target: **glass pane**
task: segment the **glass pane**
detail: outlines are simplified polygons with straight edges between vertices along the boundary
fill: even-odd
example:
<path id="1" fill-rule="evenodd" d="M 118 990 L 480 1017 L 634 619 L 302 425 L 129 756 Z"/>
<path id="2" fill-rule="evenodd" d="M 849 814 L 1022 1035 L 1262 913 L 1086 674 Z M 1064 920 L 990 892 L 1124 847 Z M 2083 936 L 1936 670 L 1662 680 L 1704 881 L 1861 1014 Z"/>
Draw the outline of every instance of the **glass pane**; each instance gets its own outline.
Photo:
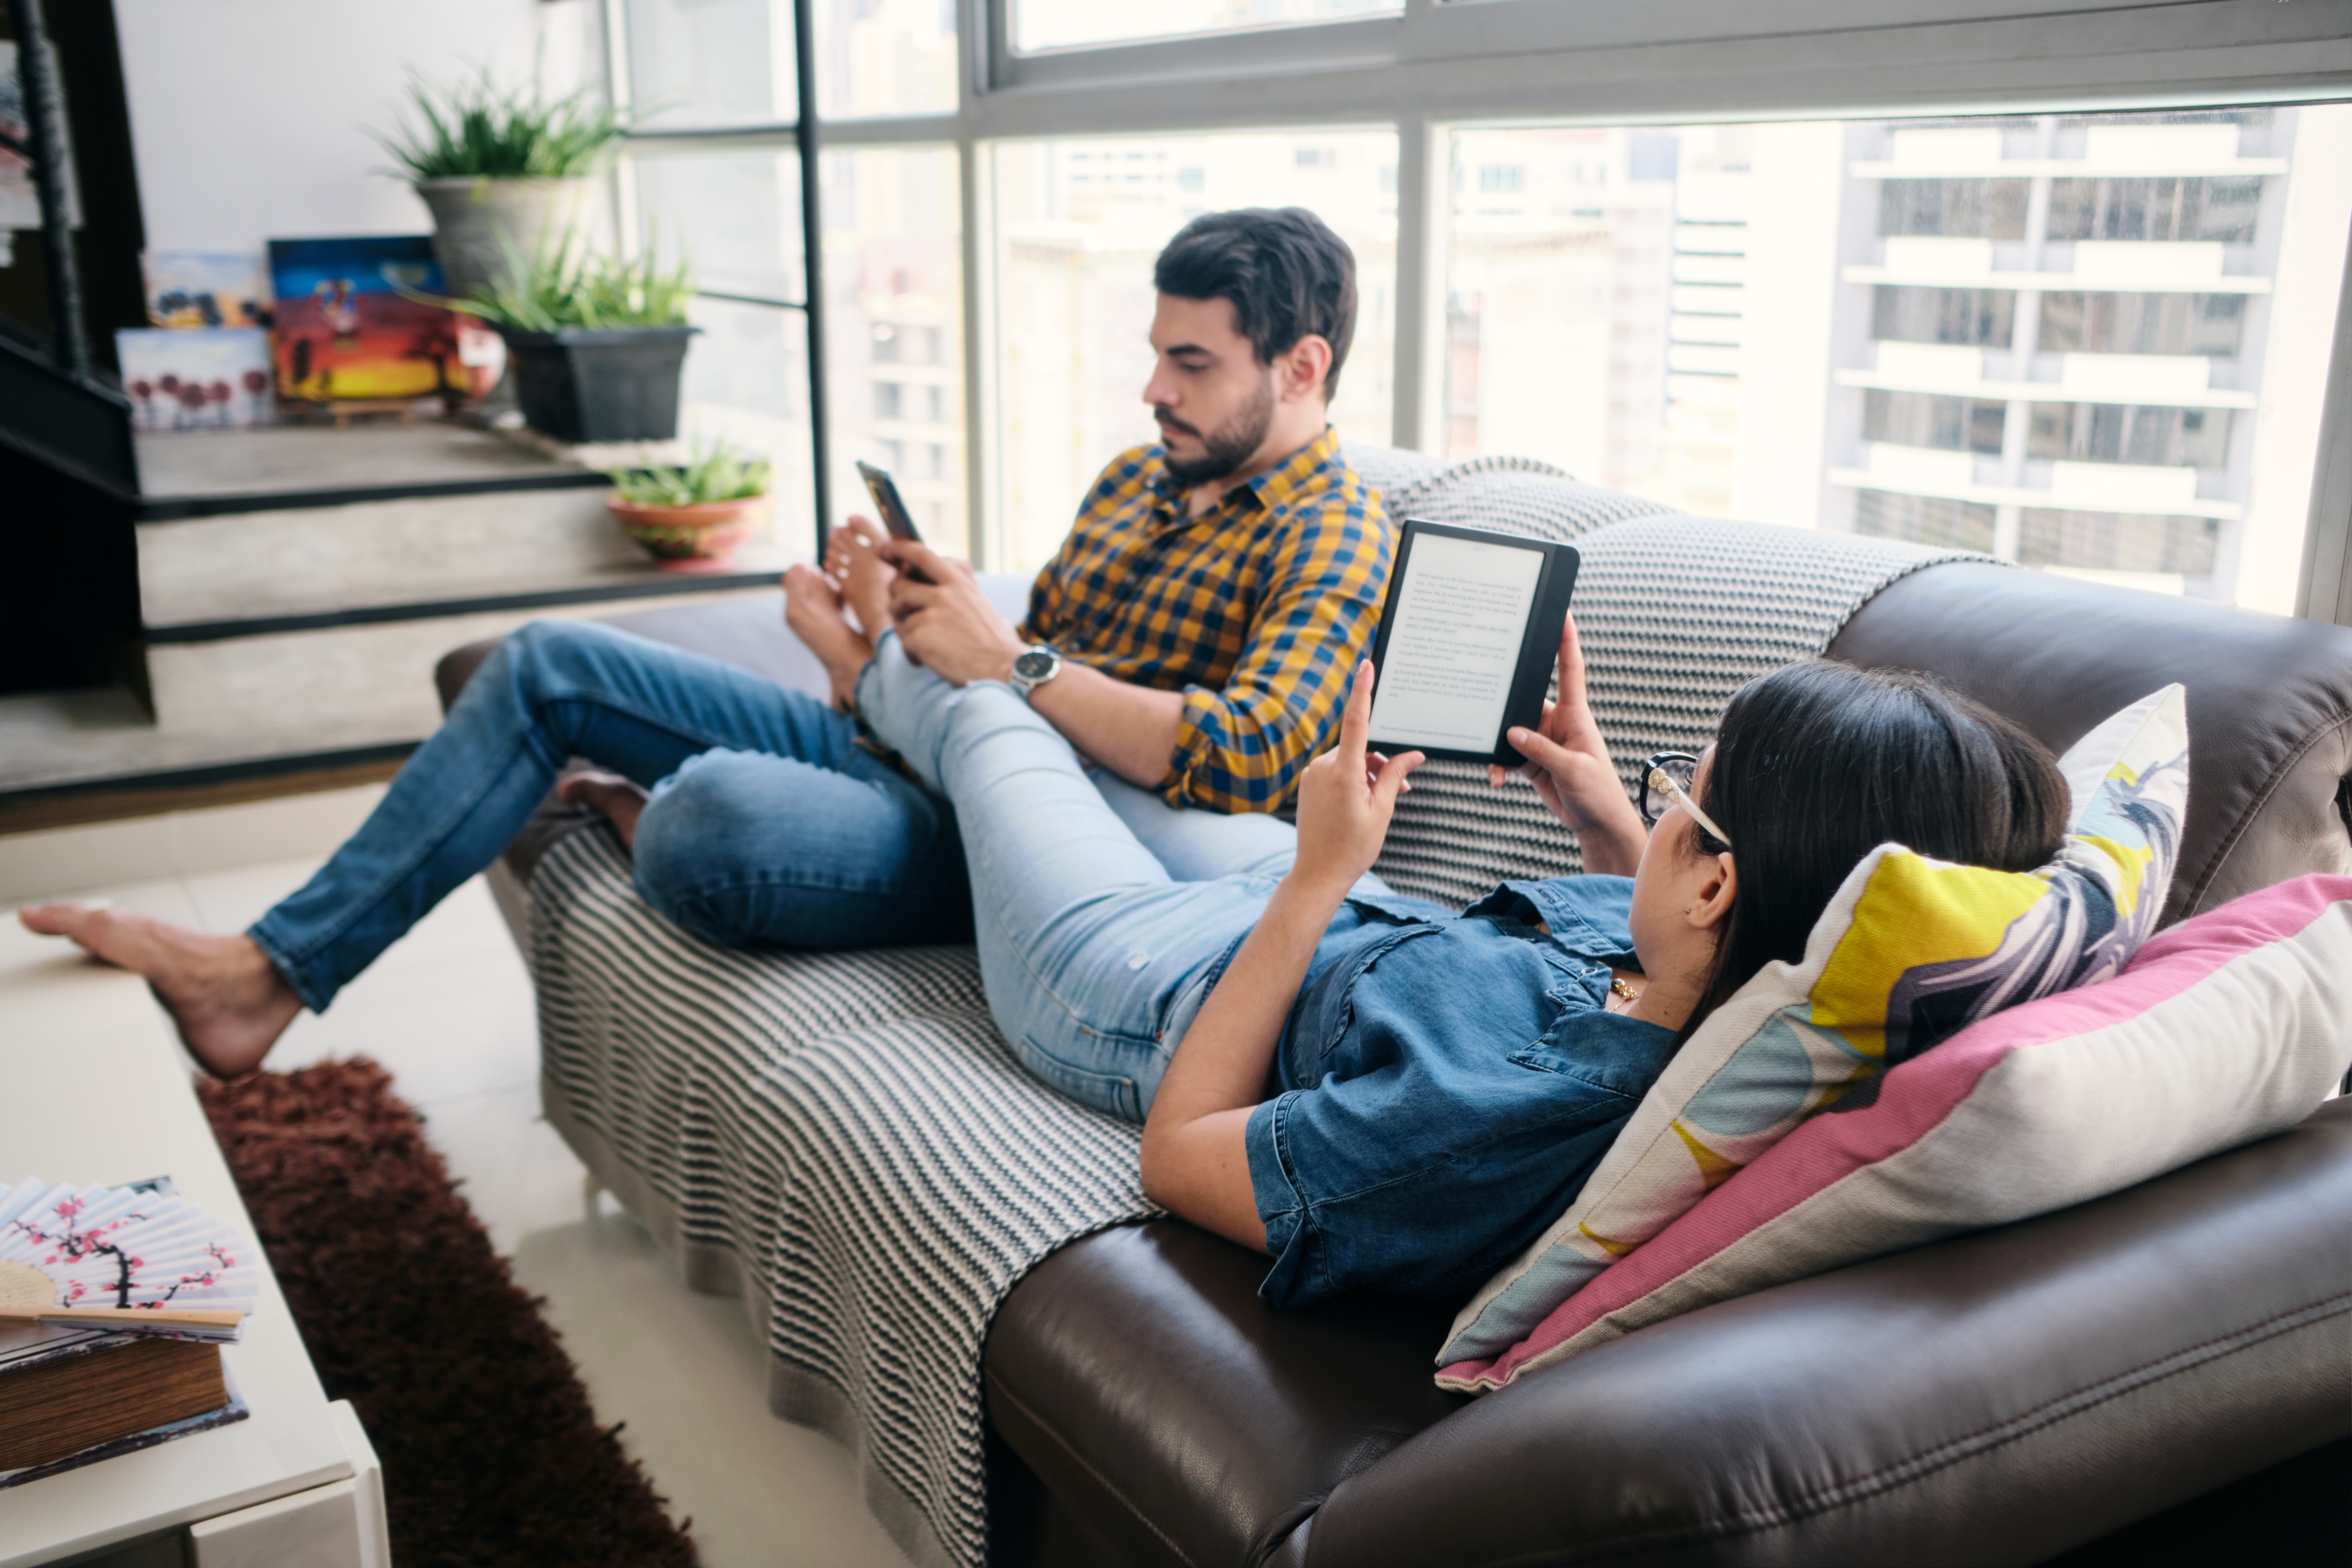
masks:
<path id="1" fill-rule="evenodd" d="M 718 439 L 764 456 L 773 464 L 776 503 L 772 522 L 773 542 L 792 556 L 813 560 L 814 553 L 814 509 L 804 321 L 800 312 L 707 299 L 698 301 L 690 316 L 700 331 L 688 353 L 682 388 L 684 413 L 682 434 L 690 443 Z"/>
<path id="2" fill-rule="evenodd" d="M 632 158 L 641 230 L 646 241 L 668 254 L 683 247 L 695 263 L 698 284 L 707 290 L 796 305 L 804 302 L 799 155 L 790 151 L 756 149 L 719 152 L 640 151 Z"/>
<path id="3" fill-rule="evenodd" d="M 649 125 L 668 128 L 780 123 L 797 118 L 793 0 L 624 0 L 631 99 Z"/>
<path id="4" fill-rule="evenodd" d="M 823 154 L 829 425 L 835 511 L 873 513 L 853 463 L 861 458 L 889 469 L 926 541 L 950 553 L 969 556 L 959 164 L 952 148 L 830 150 Z"/>
<path id="5" fill-rule="evenodd" d="M 996 323 L 1001 345 L 999 437 L 1005 566 L 1026 572 L 1041 567 L 1066 533 L 1081 497 L 1107 462 L 1126 447 L 1157 439 L 1142 393 L 1154 365 L 1148 337 L 1154 304 L 1151 267 L 1159 251 L 1186 221 L 1205 212 L 1248 206 L 1303 205 L 1316 212 L 1355 252 L 1359 313 L 1330 418 L 1347 439 L 1380 444 L 1389 440 L 1393 345 L 1396 140 L 1391 132 L 1292 132 L 1006 143 L 994 148 L 998 245 Z"/>
<path id="6" fill-rule="evenodd" d="M 2322 389 L 2352 206 L 2352 105 L 2294 108 L 1678 128 L 1465 130 L 1453 135 L 1444 447 L 1451 456 L 1516 452 L 1693 510 L 1992 551 L 2027 564 L 2284 612 L 2292 606 L 2315 454 Z"/>
<path id="7" fill-rule="evenodd" d="M 804 557 L 814 555 L 814 520 L 805 327 L 801 311 L 758 300 L 797 305 L 804 297 L 798 156 L 772 150 L 680 153 L 639 148 L 627 169 L 635 193 L 641 237 L 667 256 L 688 255 L 706 296 L 696 302 L 691 318 L 701 330 L 689 349 L 683 388 L 686 436 L 690 439 L 725 438 L 768 456 L 776 471 L 775 541 L 787 551 Z"/>
<path id="8" fill-rule="evenodd" d="M 1160 0 L 1106 4 L 1104 0 L 1010 0 L 1013 6 L 1013 47 L 1022 52 L 1315 23 L 1402 13 L 1404 0 Z"/>
<path id="9" fill-rule="evenodd" d="M 956 0 L 818 0 L 819 113 L 827 118 L 952 112 L 958 108 Z"/>

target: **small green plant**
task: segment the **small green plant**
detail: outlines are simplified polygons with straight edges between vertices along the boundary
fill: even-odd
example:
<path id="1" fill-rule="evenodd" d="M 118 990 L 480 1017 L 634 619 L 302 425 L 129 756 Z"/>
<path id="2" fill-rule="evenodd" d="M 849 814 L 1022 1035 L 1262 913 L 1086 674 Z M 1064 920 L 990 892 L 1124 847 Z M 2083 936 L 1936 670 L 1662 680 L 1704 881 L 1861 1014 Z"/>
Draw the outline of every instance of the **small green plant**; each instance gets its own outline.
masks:
<path id="1" fill-rule="evenodd" d="M 439 301 L 497 326 L 529 331 L 551 332 L 569 327 L 684 326 L 695 288 L 691 264 L 682 258 L 670 266 L 662 262 L 656 239 L 634 259 L 598 255 L 576 229 L 542 246 L 537 255 L 526 257 L 509 245 L 505 269 L 495 282 L 477 285 L 464 300 Z"/>
<path id="2" fill-rule="evenodd" d="M 369 132 L 412 178 L 568 178 L 593 173 L 615 142 L 635 126 L 632 115 L 598 101 L 587 89 L 551 101 L 543 99 L 537 85 L 528 89 L 500 87 L 486 67 L 478 78 L 437 87 L 412 76 L 409 96 L 423 125 L 415 128 L 403 114 L 394 135 Z"/>
<path id="3" fill-rule="evenodd" d="M 768 460 L 742 455 L 724 442 L 697 443 L 687 464 L 607 471 L 621 499 L 635 504 L 672 506 L 750 499 L 768 492 L 772 469 Z"/>

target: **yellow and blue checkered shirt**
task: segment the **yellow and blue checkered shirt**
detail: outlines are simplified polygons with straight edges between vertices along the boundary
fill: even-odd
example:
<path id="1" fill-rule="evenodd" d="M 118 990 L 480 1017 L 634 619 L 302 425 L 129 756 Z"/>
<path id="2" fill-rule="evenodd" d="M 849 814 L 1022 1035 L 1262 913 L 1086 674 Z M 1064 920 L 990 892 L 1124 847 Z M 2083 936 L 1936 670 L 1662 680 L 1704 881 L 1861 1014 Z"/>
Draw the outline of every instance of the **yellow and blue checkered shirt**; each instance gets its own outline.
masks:
<path id="1" fill-rule="evenodd" d="M 1124 682 L 1186 694 L 1177 741 L 1159 792 L 1171 804 L 1230 813 L 1276 811 L 1291 796 L 1301 771 L 1335 728 L 1352 669 L 1372 642 L 1391 565 L 1393 540 L 1381 498 L 1339 456 L 1337 432 L 1329 429 L 1276 468 L 1228 491 L 1200 518 L 1186 517 L 1185 493 L 1170 476 L 1160 447 L 1137 447 L 1112 461 L 1089 492 L 1068 538 L 1034 585 L 1023 635 Z"/>

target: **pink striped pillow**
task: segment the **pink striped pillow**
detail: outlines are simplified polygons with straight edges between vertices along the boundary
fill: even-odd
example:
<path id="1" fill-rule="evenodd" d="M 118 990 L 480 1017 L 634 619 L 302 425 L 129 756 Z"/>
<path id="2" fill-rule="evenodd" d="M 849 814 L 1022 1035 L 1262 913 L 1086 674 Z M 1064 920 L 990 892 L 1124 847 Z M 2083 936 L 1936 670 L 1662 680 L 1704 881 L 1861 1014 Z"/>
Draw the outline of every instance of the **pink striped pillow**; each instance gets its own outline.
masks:
<path id="1" fill-rule="evenodd" d="M 2118 977 L 2000 1012 L 1883 1075 L 1874 1096 L 1856 1096 L 1802 1124 L 1646 1243 L 1553 1310 L 1526 1338 L 1496 1356 L 1443 1366 L 1438 1384 L 1479 1392 L 1692 1309 L 1962 1232 L 2020 1220 L 2119 1190 L 2212 1153 L 2282 1131 L 2310 1114 L 2345 1074 L 2352 1047 L 2352 878 L 2309 876 L 2237 900 L 2151 939 Z"/>

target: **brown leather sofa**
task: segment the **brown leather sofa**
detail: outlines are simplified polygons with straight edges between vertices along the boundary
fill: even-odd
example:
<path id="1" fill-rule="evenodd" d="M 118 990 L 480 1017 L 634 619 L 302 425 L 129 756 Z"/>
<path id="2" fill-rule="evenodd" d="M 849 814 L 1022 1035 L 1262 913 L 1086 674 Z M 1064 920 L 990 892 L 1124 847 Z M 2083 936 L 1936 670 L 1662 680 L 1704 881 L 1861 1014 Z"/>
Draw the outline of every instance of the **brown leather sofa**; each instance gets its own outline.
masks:
<path id="1" fill-rule="evenodd" d="M 986 1345 L 993 1559 L 1006 1563 L 1377 1565 L 2026 1563 L 2342 1561 L 2352 1511 L 2352 1100 L 2334 1100 L 2297 1129 L 2091 1204 L 1769 1289 L 1651 1327 L 1475 1401 L 1433 1388 L 1429 1357 L 1451 1317 L 1448 1306 L 1368 1298 L 1280 1314 L 1256 1298 L 1264 1260 L 1177 1221 L 1119 1227 L 1067 1246 L 1033 1271 L 1006 1300 Z M 2352 872 L 2352 631 L 1976 563 L 1935 566 L 1894 584 L 1848 623 L 1829 651 L 1857 665 L 1931 669 L 2063 748 L 2106 714 L 2169 679 L 2188 686 L 2195 776 L 2171 919 L 2306 871 Z M 805 686 L 816 671 L 768 598 L 618 618 L 617 624 Z M 444 663 L 444 691 L 460 685 L 487 644 Z"/>

